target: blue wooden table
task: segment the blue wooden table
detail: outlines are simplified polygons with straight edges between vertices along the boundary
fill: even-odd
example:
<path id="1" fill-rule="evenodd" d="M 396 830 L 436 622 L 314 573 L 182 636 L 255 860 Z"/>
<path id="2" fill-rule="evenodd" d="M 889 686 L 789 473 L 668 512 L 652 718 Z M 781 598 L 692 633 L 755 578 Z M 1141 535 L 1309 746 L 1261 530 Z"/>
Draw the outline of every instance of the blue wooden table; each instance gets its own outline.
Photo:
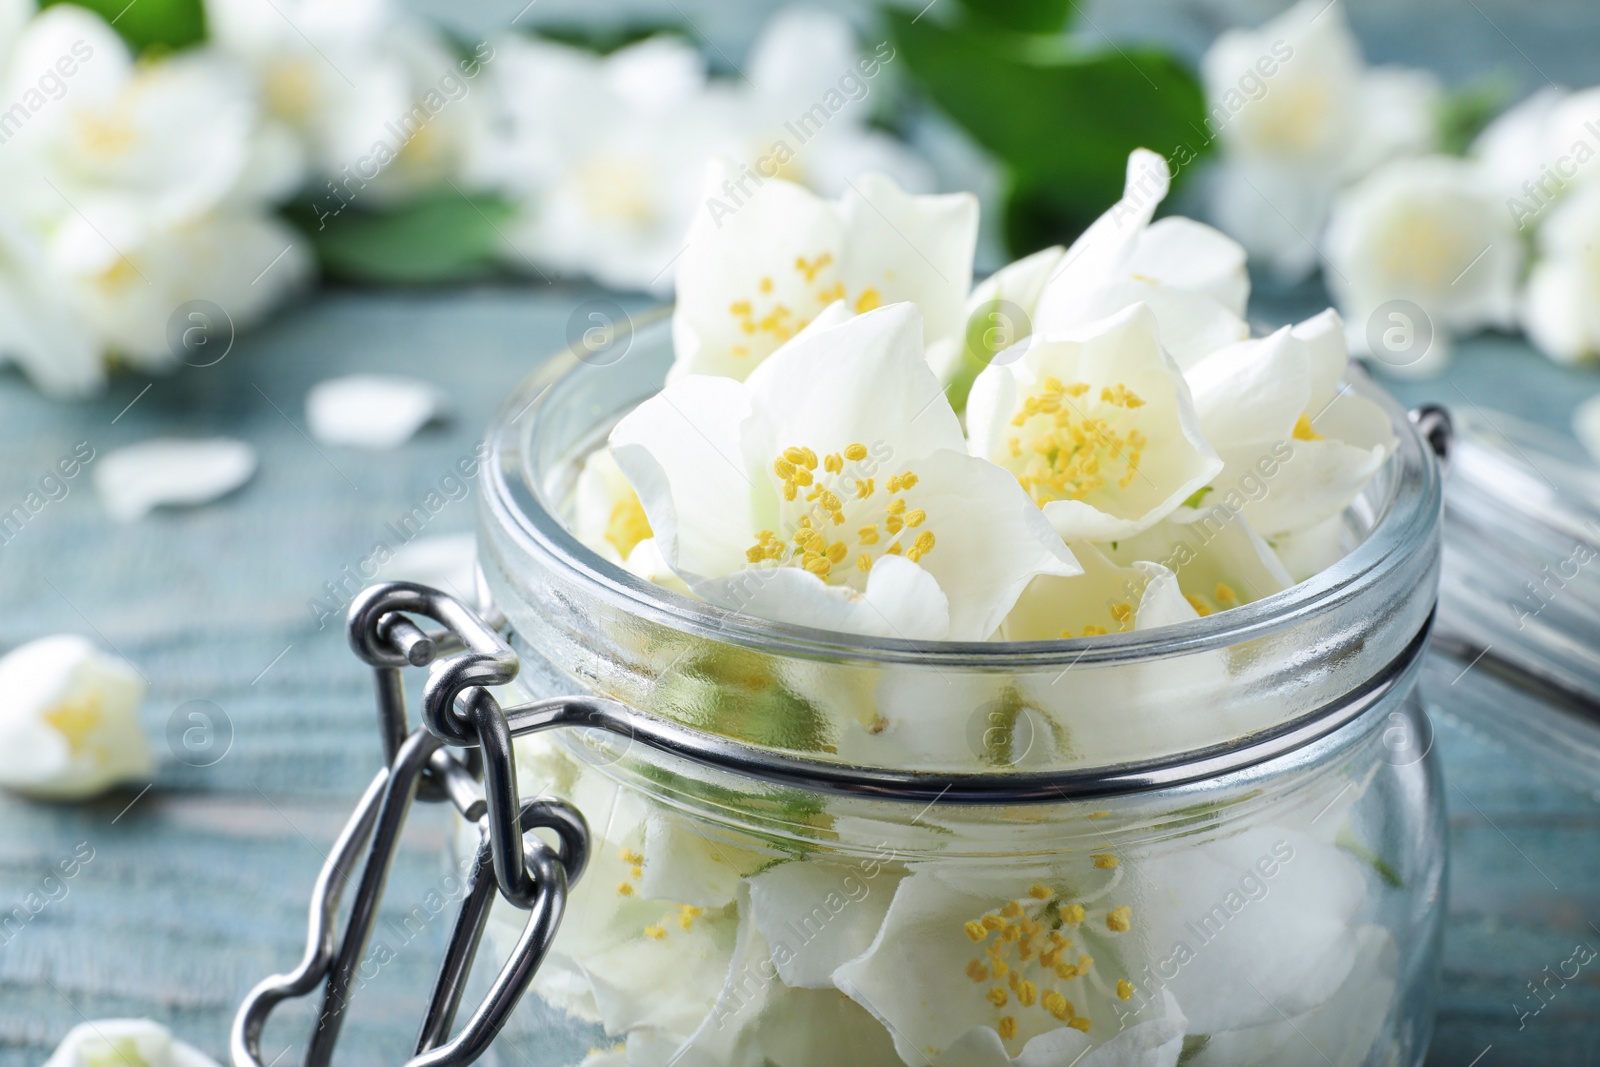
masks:
<path id="1" fill-rule="evenodd" d="M 151 681 L 143 722 L 163 759 L 154 783 L 77 807 L 0 798 L 0 913 L 17 905 L 74 849 L 93 851 L 61 895 L 0 944 L 0 1067 L 37 1067 L 67 1029 L 86 1018 L 151 1015 L 221 1060 L 235 1003 L 260 976 L 289 967 L 301 953 L 307 891 L 344 816 L 380 759 L 366 675 L 333 625 L 319 629 L 310 601 L 466 453 L 510 387 L 561 341 L 570 312 L 590 290 L 489 288 L 423 293 L 328 292 L 239 343 L 223 363 L 154 380 L 119 378 L 106 396 L 77 406 L 49 402 L 11 375 L 0 376 L 0 502 L 17 498 L 79 440 L 103 452 L 155 434 L 234 434 L 259 448 L 263 465 L 255 480 L 225 501 L 120 527 L 107 519 L 84 478 L 0 550 L 0 648 L 55 631 L 79 632 L 121 652 Z M 1588 968 L 1520 1027 L 1529 985 L 1583 942 L 1600 948 L 1600 805 L 1441 719 L 1437 743 L 1448 775 L 1453 872 L 1438 1030 L 1430 1065 L 1600 1063 L 1600 968 Z M 302 431 L 304 390 L 325 376 L 359 370 L 412 374 L 438 382 L 452 398 L 454 417 L 392 453 L 314 447 Z M 1575 402 L 1600 390 L 1600 376 L 1558 369 L 1508 337 L 1470 342 L 1445 380 L 1399 387 L 1406 399 L 1472 400 L 1562 423 Z M 355 1008 L 341 1062 L 390 1065 L 403 1060 L 444 933 L 444 919 L 407 941 Z M 444 875 L 445 812 L 420 808 L 410 827 L 385 909 L 392 918 L 411 909 Z M 204 769 L 180 762 L 165 740 L 169 720 L 187 700 L 211 700 L 232 725 L 227 755 Z M 561 1030 L 545 1043 L 524 1036 L 501 1041 L 496 1057 L 543 1067 L 576 1061 L 582 1038 Z M 460 501 L 438 513 L 428 533 L 472 528 L 473 503 Z M 269 1056 L 303 1036 L 304 1016 L 269 1030 Z"/>

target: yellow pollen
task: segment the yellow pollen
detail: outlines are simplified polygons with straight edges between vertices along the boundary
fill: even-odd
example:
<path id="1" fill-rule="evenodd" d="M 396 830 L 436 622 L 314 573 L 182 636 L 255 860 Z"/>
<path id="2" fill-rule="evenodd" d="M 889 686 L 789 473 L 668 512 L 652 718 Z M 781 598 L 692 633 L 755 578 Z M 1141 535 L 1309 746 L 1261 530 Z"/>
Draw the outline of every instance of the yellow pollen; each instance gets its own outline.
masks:
<path id="1" fill-rule="evenodd" d="M 1009 995 L 1005 988 L 997 987 L 993 987 L 986 995 L 986 999 L 997 1008 L 1003 1008 L 1009 1003 Z"/>
<path id="2" fill-rule="evenodd" d="M 644 864 L 644 856 L 641 854 L 630 849 L 624 848 L 620 850 L 620 858 L 626 863 L 637 866 Z"/>
<path id="3" fill-rule="evenodd" d="M 1015 1037 L 1017 1030 L 1017 1023 L 1015 1018 L 1010 1016 L 1004 1016 L 999 1021 L 997 1027 L 997 1031 L 1000 1037 L 1004 1040 L 1009 1040 Z"/>
<path id="4" fill-rule="evenodd" d="M 1035 899 L 1042 900 L 1047 900 L 1053 895 L 1052 891 L 1047 887 L 1041 884 L 1036 883 L 1029 889 L 1029 896 Z"/>
<path id="5" fill-rule="evenodd" d="M 980 942 L 984 940 L 987 935 L 987 931 L 984 925 L 977 921 L 968 920 L 964 925 L 965 932 L 969 939 L 975 942 Z"/>
<path id="6" fill-rule="evenodd" d="M 857 558 L 857 569 L 863 573 L 868 573 L 873 565 L 872 557 L 866 553 L 860 553 Z"/>
<path id="7" fill-rule="evenodd" d="M 1067 1025 L 1080 1031 L 1085 1033 L 1089 1032 L 1091 1024 L 1088 1018 L 1077 1016 L 1068 1021 Z"/>
<path id="8" fill-rule="evenodd" d="M 1031 981 L 1022 980 L 1017 987 L 1017 998 L 1022 1007 L 1032 1007 L 1037 1001 L 1037 988 Z"/>
<path id="9" fill-rule="evenodd" d="M 1236 594 L 1230 587 L 1223 583 L 1218 583 L 1214 591 L 1214 595 L 1219 604 L 1229 604 L 1237 602 L 1238 599 Z"/>
<path id="10" fill-rule="evenodd" d="M 999 917 L 991 913 L 985 915 L 980 921 L 985 930 L 993 931 L 1001 929 L 1005 924 Z"/>
<path id="11" fill-rule="evenodd" d="M 1112 910 L 1106 917 L 1106 925 L 1112 932 L 1125 933 L 1131 928 L 1131 907 L 1124 905 Z"/>
<path id="12" fill-rule="evenodd" d="M 1143 433 L 1129 424 L 1130 412 L 1145 402 L 1121 383 L 1101 388 L 1098 401 L 1083 406 L 1073 401 L 1090 393 L 1087 383 L 1077 382 L 1066 385 L 1048 376 L 1038 391 L 1026 397 L 1010 422 L 1028 432 L 1009 440 L 1010 467 L 1020 482 L 1040 506 L 1053 500 L 1080 499 L 1115 482 L 1118 488 L 1127 488 L 1137 476 L 1142 450 L 1149 442 Z"/>
<path id="13" fill-rule="evenodd" d="M 1106 853 L 1092 855 L 1093 866 L 1098 869 L 1112 869 L 1118 866 L 1118 860 L 1113 854 Z"/>
<path id="14" fill-rule="evenodd" d="M 1197 596 L 1185 594 L 1185 598 L 1195 610 L 1200 617 L 1206 617 L 1213 613 L 1215 609 L 1210 603 L 1203 598 Z"/>
<path id="15" fill-rule="evenodd" d="M 831 253 L 825 252 L 809 261 L 803 256 L 796 256 L 795 263 L 795 269 L 803 274 L 807 282 L 814 281 L 818 272 L 833 262 L 833 257 Z"/>
<path id="16" fill-rule="evenodd" d="M 865 499 L 873 494 L 875 487 L 875 479 L 869 478 L 863 481 L 859 479 L 856 483 L 856 493 L 857 499 Z"/>
<path id="17" fill-rule="evenodd" d="M 692 930 L 694 920 L 703 913 L 703 908 L 689 905 L 680 905 L 678 912 L 678 924 L 683 931 L 688 932 Z"/>
<path id="18" fill-rule="evenodd" d="M 836 453 L 830 453 L 824 459 L 823 465 L 825 470 L 829 473 L 838 473 L 843 470 L 844 460 L 840 454 Z"/>
<path id="19" fill-rule="evenodd" d="M 987 981 L 990 976 L 990 970 L 979 960 L 975 959 L 969 962 L 965 972 L 974 983 L 981 983 Z"/>
<path id="20" fill-rule="evenodd" d="M 1071 904 L 1062 906 L 1058 910 L 1059 917 L 1063 923 L 1074 925 L 1082 923 L 1085 917 L 1085 910 L 1082 904 Z"/>
<path id="21" fill-rule="evenodd" d="M 1080 975 L 1085 974 L 1090 970 L 1094 962 L 1093 957 L 1081 954 L 1076 965 L 1076 969 Z"/>
<path id="22" fill-rule="evenodd" d="M 763 294 L 772 292 L 774 286 L 773 279 L 768 276 L 764 276 L 760 279 L 759 288 Z"/>
<path id="23" fill-rule="evenodd" d="M 881 295 L 876 288 L 868 287 L 860 293 L 855 302 L 855 309 L 857 313 L 865 313 L 879 307 L 881 303 Z"/>
<path id="24" fill-rule="evenodd" d="M 1007 918 L 1016 919 L 1023 917 L 1023 911 L 1021 903 L 1016 900 L 1012 900 L 1002 907 L 1001 911 L 1001 915 Z"/>
<path id="25" fill-rule="evenodd" d="M 652 536 L 652 531 L 641 502 L 636 494 L 630 490 L 614 506 L 608 518 L 604 534 L 606 541 L 614 547 L 620 556 L 626 558 L 639 542 Z"/>
<path id="26" fill-rule="evenodd" d="M 914 509 L 905 513 L 904 522 L 906 526 L 914 528 L 920 526 L 926 519 L 926 512 L 922 509 Z"/>
<path id="27" fill-rule="evenodd" d="M 1041 1000 L 1041 1006 L 1059 1021 L 1065 1022 L 1075 1014 L 1075 1007 L 1064 995 L 1054 990 L 1045 992 Z"/>
<path id="28" fill-rule="evenodd" d="M 667 931 L 663 926 L 657 925 L 644 927 L 643 934 L 653 940 L 660 941 L 665 939 L 667 935 Z"/>
<path id="29" fill-rule="evenodd" d="M 1124 603 L 1116 603 L 1111 606 L 1110 613 L 1113 619 L 1119 623 L 1124 624 L 1128 623 L 1133 618 L 1133 610 L 1130 604 Z"/>
<path id="30" fill-rule="evenodd" d="M 1311 420 L 1306 414 L 1302 413 L 1298 418 L 1292 430 L 1292 438 L 1310 442 L 1324 439 L 1324 435 L 1320 434 L 1313 428 Z"/>
<path id="31" fill-rule="evenodd" d="M 870 525 L 859 528 L 858 533 L 861 544 L 870 546 L 878 543 L 879 539 L 879 534 L 876 525 Z"/>
<path id="32" fill-rule="evenodd" d="M 634 892 L 634 888 L 629 882 L 622 882 L 617 885 L 617 893 L 621 896 L 625 897 L 632 896 Z"/>
<path id="33" fill-rule="evenodd" d="M 1116 991 L 1118 996 L 1122 1001 L 1126 1002 L 1132 999 L 1135 988 L 1131 982 L 1125 979 L 1122 979 L 1117 982 Z"/>
<path id="34" fill-rule="evenodd" d="M 930 531 L 924 530 L 917 537 L 912 547 L 906 554 L 907 558 L 915 562 L 932 550 L 935 544 L 934 534 Z"/>
<path id="35" fill-rule="evenodd" d="M 844 458 L 853 462 L 859 461 L 865 459 L 868 453 L 866 446 L 860 443 L 852 443 L 845 448 L 844 453 Z"/>

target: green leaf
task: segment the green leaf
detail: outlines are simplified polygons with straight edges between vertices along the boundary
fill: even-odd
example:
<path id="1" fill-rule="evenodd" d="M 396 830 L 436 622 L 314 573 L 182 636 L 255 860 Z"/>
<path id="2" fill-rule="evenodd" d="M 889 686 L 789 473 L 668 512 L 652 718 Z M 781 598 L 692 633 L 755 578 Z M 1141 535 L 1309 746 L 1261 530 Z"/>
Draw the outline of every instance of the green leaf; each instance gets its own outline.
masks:
<path id="1" fill-rule="evenodd" d="M 102 0 L 44 0 L 42 8 L 66 1 L 95 12 L 103 17 L 136 52 L 143 52 L 182 48 L 206 40 L 206 26 L 202 0 Z"/>
<path id="2" fill-rule="evenodd" d="M 1016 31 L 1031 33 L 1052 33 L 1062 31 L 1066 26 L 1069 11 L 1074 7 L 1073 0 L 962 0 L 963 6 L 975 16 Z"/>
<path id="3" fill-rule="evenodd" d="M 598 26 L 573 23 L 542 24 L 537 27 L 537 37 L 604 55 L 608 55 L 628 46 L 656 36 L 669 36 L 693 40 L 692 36 L 680 24 L 662 21 L 658 22 L 632 22 Z"/>
<path id="4" fill-rule="evenodd" d="M 330 210 L 339 204 L 324 197 L 291 212 L 291 218 L 309 235 L 325 272 L 336 279 L 361 282 L 427 284 L 481 277 L 493 272 L 503 241 L 501 230 L 514 213 L 514 206 L 495 197 L 468 197 L 451 190 L 423 197 L 381 214 L 348 208 L 334 215 Z"/>
<path id="5" fill-rule="evenodd" d="M 1203 92 L 1193 73 L 1165 51 L 1132 45 L 1093 51 L 1062 40 L 997 31 L 969 18 L 955 27 L 892 10 L 886 12 L 898 48 L 918 81 L 944 111 L 1009 168 L 1011 184 L 1005 221 L 1013 253 L 1019 255 L 1074 236 L 1121 195 L 1128 154 L 1136 147 L 1147 147 L 1166 156 L 1182 181 L 1193 163 L 1210 149 Z"/>
<path id="6" fill-rule="evenodd" d="M 1437 121 L 1441 150 L 1452 155 L 1463 155 L 1478 135 L 1505 107 L 1514 90 L 1514 84 L 1502 72 L 1469 85 L 1447 91 L 1439 103 Z"/>

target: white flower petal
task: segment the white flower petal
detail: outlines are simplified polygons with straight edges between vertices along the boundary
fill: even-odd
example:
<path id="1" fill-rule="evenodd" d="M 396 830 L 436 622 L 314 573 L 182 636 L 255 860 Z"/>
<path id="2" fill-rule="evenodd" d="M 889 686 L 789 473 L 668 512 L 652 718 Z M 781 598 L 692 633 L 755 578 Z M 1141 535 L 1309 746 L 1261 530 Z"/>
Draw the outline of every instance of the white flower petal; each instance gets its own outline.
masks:
<path id="1" fill-rule="evenodd" d="M 860 315 L 830 328 L 805 332 L 762 364 L 747 380 L 753 404 L 768 429 L 772 450 L 805 445 L 824 455 L 857 441 L 869 446 L 883 440 L 894 450 L 884 462 L 896 466 L 908 464 L 939 449 L 964 450 L 964 439 L 957 419 L 922 354 L 920 313 L 914 304 L 900 303 Z"/>
<path id="2" fill-rule="evenodd" d="M 1240 509 L 1221 502 L 1211 503 L 1214 494 L 1208 494 L 1198 508 L 1180 507 L 1168 519 L 1138 536 L 1117 543 L 1110 555 L 1116 560 L 1150 560 L 1175 573 L 1177 583 L 1188 603 L 1206 614 L 1259 600 L 1288 588 L 1294 581 L 1269 545 L 1251 529 Z"/>
<path id="3" fill-rule="evenodd" d="M 1006 365 L 993 364 L 978 376 L 967 404 L 971 451 L 1018 474 L 1064 540 L 1106 541 L 1135 534 L 1163 518 L 1222 470 L 1222 462 L 1202 437 L 1187 385 L 1159 344 L 1155 317 L 1145 305 L 1135 305 L 1110 318 L 1059 337 L 1035 338 L 1021 359 Z M 1091 459 L 1095 468 L 1085 470 L 1081 446 L 1036 452 L 1049 435 L 1080 432 L 1100 442 Z M 1026 415 L 1025 402 L 1054 403 L 1069 421 L 1065 428 L 1056 427 L 1051 414 Z M 1077 393 L 1047 398 L 1051 378 Z M 1137 404 L 1114 399 L 1118 390 L 1134 394 Z M 1088 419 L 1104 421 L 1103 429 L 1094 429 Z M 1014 416 L 1025 420 L 1020 427 L 1013 424 Z"/>
<path id="4" fill-rule="evenodd" d="M 111 517 L 125 522 L 137 520 L 159 506 L 204 504 L 228 494 L 248 481 L 258 465 L 254 449 L 244 442 L 226 438 L 196 439 L 158 438 L 114 450 L 97 463 L 94 472 L 95 487 Z"/>
<path id="5" fill-rule="evenodd" d="M 410 581 L 440 589 L 470 604 L 475 602 L 477 578 L 477 538 L 473 532 L 420 537 L 398 546 L 388 561 L 380 566 L 377 577 L 385 581 Z"/>
<path id="6" fill-rule="evenodd" d="M 82 1023 L 71 1030 L 46 1062 L 45 1067 L 90 1067 L 107 1062 L 143 1064 L 147 1067 L 217 1067 L 216 1063 L 196 1048 L 176 1039 L 166 1027 L 147 1019 L 101 1019 Z"/>
<path id="7" fill-rule="evenodd" d="M 869 949 L 888 909 L 893 892 L 893 884 L 878 884 L 855 865 L 807 859 L 780 863 L 750 878 L 752 916 L 772 950 L 772 959 L 783 982 L 792 987 L 831 989 L 835 969 Z"/>
<path id="8" fill-rule="evenodd" d="M 915 563 L 898 556 L 881 556 L 872 568 L 863 591 L 829 583 L 798 567 L 747 569 L 727 577 L 695 581 L 690 589 L 712 603 L 740 612 L 825 631 L 910 640 L 946 640 L 950 630 L 950 602 L 932 575 Z"/>
<path id="9" fill-rule="evenodd" d="M 1285 826 L 1257 826 L 1227 838 L 1200 843 L 1189 841 L 1131 865 L 1129 875 L 1139 902 L 1135 915 L 1153 946 L 1187 945 L 1192 954 L 1165 985 L 1176 997 L 1195 1032 L 1225 1031 L 1277 1021 L 1323 1004 L 1338 990 L 1357 959 L 1350 924 L 1366 901 L 1366 884 L 1356 861 L 1339 849 Z"/>
<path id="10" fill-rule="evenodd" d="M 314 438 L 325 444 L 380 450 L 398 447 L 440 414 L 444 404 L 443 392 L 429 382 L 389 375 L 354 374 L 320 382 L 309 390 L 305 401 L 308 430 Z"/>
<path id="11" fill-rule="evenodd" d="M 154 773 L 155 762 L 139 724 L 138 711 L 146 689 L 144 681 L 126 661 L 102 653 L 86 640 L 71 634 L 35 639 L 0 658 L 0 786 L 25 794 L 54 799 L 80 799 L 92 796 L 115 784 L 147 778 Z"/>
<path id="12" fill-rule="evenodd" d="M 1211 227 L 1181 216 L 1173 216 L 1150 223 L 1134 249 L 1128 265 L 1133 272 L 1153 280 L 1158 285 L 1209 296 L 1233 314 L 1241 317 L 1245 314 L 1250 288 L 1245 249 L 1231 238 Z"/>
<path id="13" fill-rule="evenodd" d="M 638 494 L 662 554 L 675 571 L 692 584 L 701 576 L 726 574 L 745 567 L 745 551 L 764 522 L 764 514 L 777 504 L 765 475 L 746 471 L 740 426 L 751 413 L 750 395 L 738 382 L 722 377 L 690 376 L 668 386 L 621 420 L 610 435 L 610 446 L 616 462 Z"/>
<path id="14" fill-rule="evenodd" d="M 885 305 L 900 301 L 913 301 L 922 311 L 925 342 L 960 335 L 963 327 L 962 305 L 970 288 L 978 225 L 978 200 L 970 193 L 915 197 L 900 190 L 891 179 L 879 174 L 864 174 L 854 181 L 839 203 L 839 215 L 846 228 L 848 253 L 842 270 L 847 291 L 862 304 Z"/>
<path id="15" fill-rule="evenodd" d="M 1260 444 L 1264 453 L 1270 445 L 1289 438 L 1299 417 L 1307 411 L 1312 399 L 1311 367 L 1306 345 L 1295 338 L 1287 327 L 1267 337 L 1245 341 L 1218 350 L 1185 371 L 1205 439 L 1221 452 Z"/>
<path id="16" fill-rule="evenodd" d="M 725 212 L 724 183 L 737 176 L 729 163 L 719 160 L 708 168 L 702 207 L 696 214 L 678 261 L 673 331 L 675 353 L 674 376 L 693 373 L 725 375 L 742 379 L 836 298 L 825 290 L 837 267 L 812 269 L 806 265 L 840 259 L 845 239 L 843 224 L 832 205 L 799 185 L 775 180 L 763 184 L 749 201 Z"/>

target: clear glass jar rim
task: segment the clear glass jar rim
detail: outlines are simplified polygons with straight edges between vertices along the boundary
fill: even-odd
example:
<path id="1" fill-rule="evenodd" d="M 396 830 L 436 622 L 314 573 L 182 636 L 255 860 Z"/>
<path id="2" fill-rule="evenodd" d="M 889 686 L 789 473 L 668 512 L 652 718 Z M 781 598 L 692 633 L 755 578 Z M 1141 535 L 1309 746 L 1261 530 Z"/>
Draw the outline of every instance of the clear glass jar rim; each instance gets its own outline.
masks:
<path id="1" fill-rule="evenodd" d="M 1252 603 L 1183 623 L 1142 631 L 1063 640 L 1024 642 L 922 641 L 841 634 L 730 611 L 658 586 L 600 557 L 577 539 L 546 495 L 528 454 L 526 440 L 562 378 L 585 368 L 571 347 L 554 355 L 520 383 L 499 410 L 488 430 L 488 477 L 483 481 L 486 511 L 530 555 L 575 588 L 651 622 L 689 634 L 779 655 L 891 665 L 1006 670 L 1126 664 L 1220 649 L 1261 638 L 1336 610 L 1387 582 L 1428 539 L 1439 520 L 1442 489 L 1440 471 L 1428 443 L 1396 400 L 1358 372 L 1347 385 L 1384 409 L 1398 442 L 1389 463 L 1388 493 L 1367 536 L 1338 562 L 1295 586 Z M 670 325 L 671 305 L 634 317 L 634 333 Z"/>

